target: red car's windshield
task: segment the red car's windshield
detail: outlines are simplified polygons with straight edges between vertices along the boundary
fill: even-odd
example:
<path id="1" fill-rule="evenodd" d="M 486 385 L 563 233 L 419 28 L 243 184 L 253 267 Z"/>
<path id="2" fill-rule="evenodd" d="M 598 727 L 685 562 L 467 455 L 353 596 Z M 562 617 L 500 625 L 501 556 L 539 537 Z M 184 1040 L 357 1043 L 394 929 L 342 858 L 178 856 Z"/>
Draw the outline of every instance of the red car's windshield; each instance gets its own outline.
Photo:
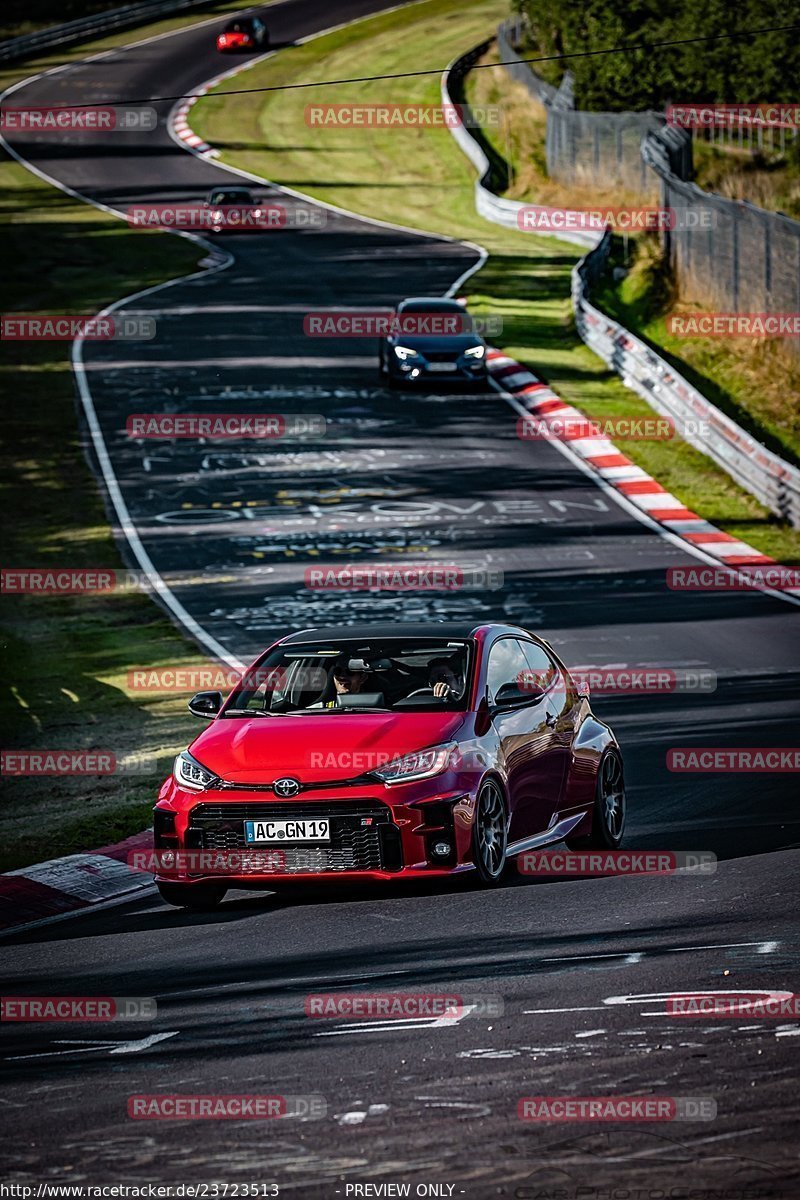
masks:
<path id="1" fill-rule="evenodd" d="M 466 709 L 472 656 L 469 643 L 444 639 L 400 639 L 370 643 L 345 639 L 329 642 L 278 646 L 258 663 L 231 697 L 222 715 L 323 713 L 385 711 L 456 711 Z"/>

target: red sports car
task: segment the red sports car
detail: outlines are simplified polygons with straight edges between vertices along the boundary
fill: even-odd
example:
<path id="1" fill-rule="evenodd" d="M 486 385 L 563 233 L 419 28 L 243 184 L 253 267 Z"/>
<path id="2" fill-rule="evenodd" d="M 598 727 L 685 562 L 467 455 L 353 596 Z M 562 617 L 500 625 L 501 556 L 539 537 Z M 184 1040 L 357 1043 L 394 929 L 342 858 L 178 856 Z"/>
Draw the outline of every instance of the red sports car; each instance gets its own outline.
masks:
<path id="1" fill-rule="evenodd" d="M 613 848 L 621 843 L 625 817 L 622 755 L 612 730 L 594 716 L 587 697 L 548 644 L 520 628 L 491 623 L 474 627 L 443 624 L 310 629 L 281 639 L 255 661 L 226 701 L 220 692 L 201 692 L 190 701 L 190 711 L 211 723 L 175 762 L 173 774 L 162 786 L 154 813 L 157 886 L 166 902 L 193 908 L 215 907 L 229 887 L 279 889 L 288 883 L 415 880 L 472 871 L 483 885 L 498 884 L 510 857 L 552 843 Z"/>
<path id="2" fill-rule="evenodd" d="M 269 37 L 267 29 L 263 21 L 257 16 L 250 17 L 238 17 L 228 22 L 223 29 L 217 36 L 216 42 L 217 50 L 222 52 L 251 51 L 260 48 L 269 44 Z"/>

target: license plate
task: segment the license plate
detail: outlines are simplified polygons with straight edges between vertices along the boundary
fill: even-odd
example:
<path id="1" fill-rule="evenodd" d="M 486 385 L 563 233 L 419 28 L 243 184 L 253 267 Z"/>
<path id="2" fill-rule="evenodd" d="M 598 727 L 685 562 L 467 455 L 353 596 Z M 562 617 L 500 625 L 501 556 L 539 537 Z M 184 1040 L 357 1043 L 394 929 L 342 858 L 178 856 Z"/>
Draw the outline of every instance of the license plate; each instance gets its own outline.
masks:
<path id="1" fill-rule="evenodd" d="M 245 821 L 245 840 L 247 844 L 271 844 L 291 842 L 309 843 L 330 842 L 330 825 L 328 819 L 309 819 L 307 820 L 261 820 Z"/>
<path id="2" fill-rule="evenodd" d="M 453 372 L 457 370 L 457 364 L 450 362 L 434 362 L 428 364 L 428 370 L 432 372 Z"/>

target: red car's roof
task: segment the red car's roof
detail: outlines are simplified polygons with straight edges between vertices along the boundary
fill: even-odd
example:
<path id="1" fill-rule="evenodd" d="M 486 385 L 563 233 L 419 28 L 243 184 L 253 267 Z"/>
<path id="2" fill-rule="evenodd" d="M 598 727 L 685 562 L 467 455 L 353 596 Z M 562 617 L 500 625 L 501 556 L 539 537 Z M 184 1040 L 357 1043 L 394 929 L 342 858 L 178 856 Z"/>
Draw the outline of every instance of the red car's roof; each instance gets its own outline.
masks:
<path id="1" fill-rule="evenodd" d="M 427 638 L 438 639 L 444 638 L 467 639 L 474 637 L 482 629 L 494 629 L 518 633 L 526 631 L 502 624 L 454 622 L 443 622 L 409 623 L 388 623 L 308 628 L 279 640 L 281 645 L 331 640 L 380 639 L 386 640 Z"/>

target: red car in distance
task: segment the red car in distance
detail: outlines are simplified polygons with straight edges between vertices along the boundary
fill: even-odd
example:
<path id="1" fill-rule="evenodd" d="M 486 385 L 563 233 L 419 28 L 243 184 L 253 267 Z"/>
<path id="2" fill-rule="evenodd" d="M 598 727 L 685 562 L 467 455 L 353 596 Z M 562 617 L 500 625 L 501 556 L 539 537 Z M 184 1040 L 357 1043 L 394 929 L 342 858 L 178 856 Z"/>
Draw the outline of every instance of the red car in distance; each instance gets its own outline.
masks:
<path id="1" fill-rule="evenodd" d="M 288 884 L 423 879 L 472 872 L 482 885 L 499 884 L 510 857 L 565 840 L 568 846 L 618 847 L 624 834 L 625 808 L 622 755 L 612 730 L 592 713 L 588 697 L 546 642 L 518 627 L 495 624 L 472 626 L 441 623 L 309 629 L 283 638 L 256 660 L 226 701 L 220 692 L 201 692 L 189 702 L 190 711 L 210 724 L 176 760 L 173 774 L 162 786 L 154 813 L 156 882 L 166 902 L 192 908 L 216 907 L 229 887 L 280 889 Z"/>
<path id="2" fill-rule="evenodd" d="M 217 36 L 216 41 L 217 50 L 223 53 L 252 51 L 269 45 L 269 35 L 265 24 L 257 15 L 248 17 L 237 17 L 229 21 Z"/>

